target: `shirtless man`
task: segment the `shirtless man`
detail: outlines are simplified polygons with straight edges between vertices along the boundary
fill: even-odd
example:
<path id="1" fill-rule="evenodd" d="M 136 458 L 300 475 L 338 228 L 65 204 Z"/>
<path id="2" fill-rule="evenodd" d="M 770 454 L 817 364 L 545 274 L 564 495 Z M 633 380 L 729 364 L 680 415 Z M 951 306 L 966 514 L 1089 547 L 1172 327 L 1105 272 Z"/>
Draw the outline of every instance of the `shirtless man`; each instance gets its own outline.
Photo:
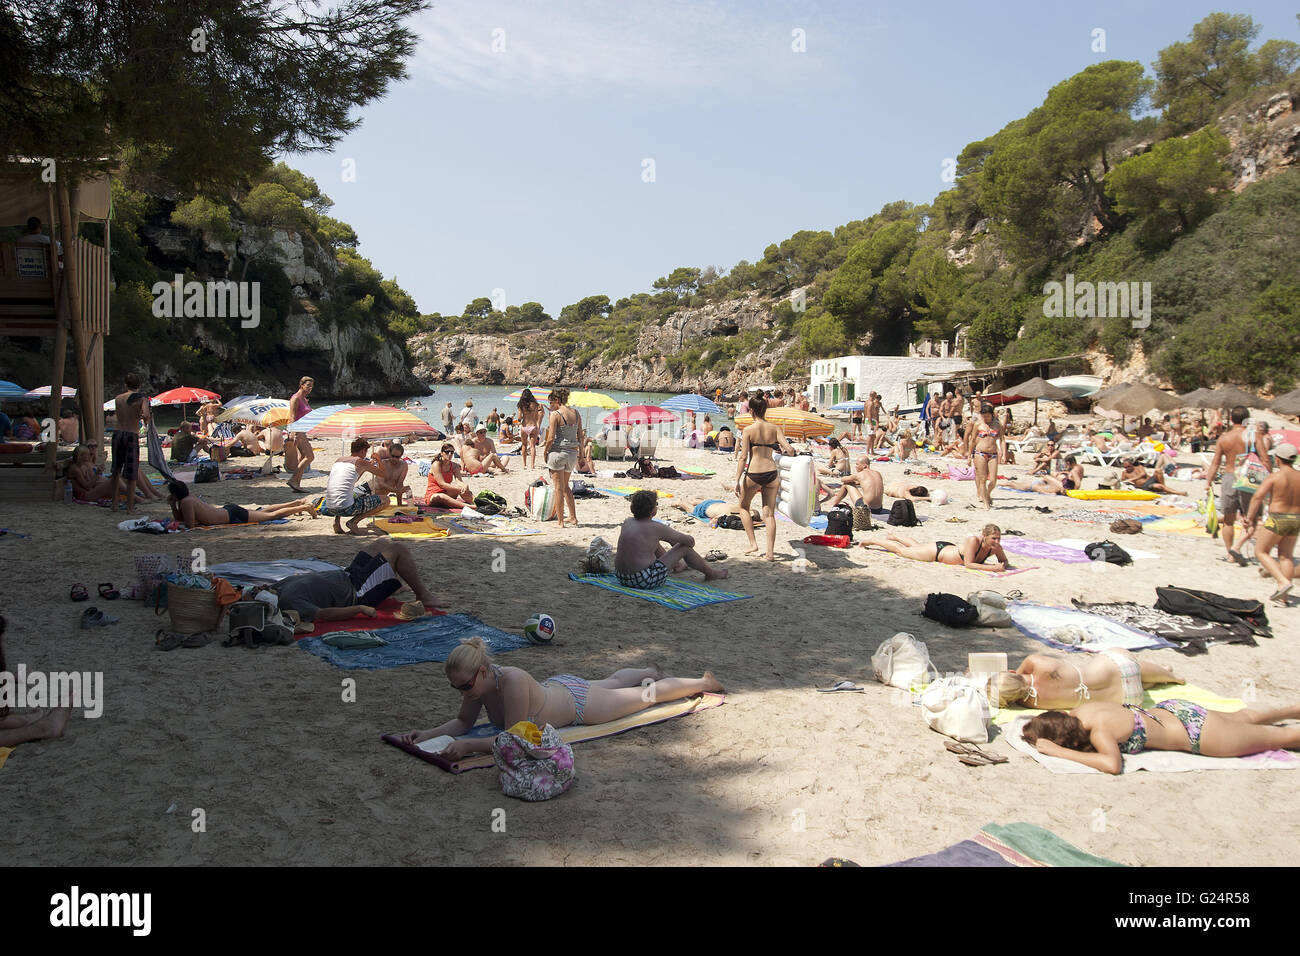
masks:
<path id="1" fill-rule="evenodd" d="M 232 504 L 216 507 L 191 494 L 187 485 L 179 481 L 170 481 L 168 485 L 169 492 L 168 501 L 175 519 L 189 528 L 211 525 L 257 523 L 270 521 L 293 514 L 309 514 L 316 518 L 316 512 L 309 499 L 299 499 L 263 509 L 248 509 Z"/>
<path id="2" fill-rule="evenodd" d="M 989 524 L 984 527 L 981 533 L 968 534 L 959 544 L 943 541 L 924 543 L 890 532 L 883 538 L 861 543 L 863 548 L 876 548 L 918 561 L 932 562 L 983 570 L 999 571 L 1008 570 L 1011 566 L 1000 544 L 1000 530 L 997 525 Z M 994 564 L 985 564 L 991 558 L 998 559 Z"/>
<path id="3" fill-rule="evenodd" d="M 1162 494 L 1173 494 L 1174 492 L 1165 485 L 1159 474 L 1149 475 L 1141 464 L 1134 460 L 1130 459 L 1125 462 L 1121 480 L 1132 485 L 1141 490 L 1156 492 Z"/>
<path id="4" fill-rule="evenodd" d="M 692 515 L 700 521 L 710 522 L 727 514 L 740 514 L 739 504 L 719 499 L 704 499 L 680 502 L 675 501 L 671 504 L 673 508 Z M 751 509 L 751 518 L 756 526 L 762 524 L 761 513 L 756 509 Z"/>
<path id="5" fill-rule="evenodd" d="M 500 457 L 496 454 L 494 442 L 487 435 L 487 425 L 479 423 L 471 440 L 467 440 L 462 447 L 462 457 L 467 470 L 471 475 L 486 472 L 490 474 L 508 474 L 508 469 Z"/>
<path id="6" fill-rule="evenodd" d="M 125 376 L 125 390 L 114 398 L 114 409 L 117 426 L 112 436 L 113 486 L 110 508 L 120 510 L 117 503 L 119 494 L 124 495 L 127 514 L 136 514 L 134 489 L 139 471 L 139 429 L 142 422 L 148 422 L 151 417 L 148 397 L 140 391 L 141 381 L 139 375 L 133 372 Z"/>
<path id="7" fill-rule="evenodd" d="M 404 446 L 398 442 L 389 442 L 378 450 L 374 459 L 383 471 L 382 477 L 377 477 L 372 490 L 382 497 L 392 494 L 397 495 L 399 505 L 403 504 L 405 496 L 411 493 L 411 487 L 405 483 L 409 466 L 404 460 Z"/>
<path id="8" fill-rule="evenodd" d="M 1232 427 L 1218 438 L 1211 464 L 1206 470 L 1205 496 L 1212 492 L 1213 479 L 1222 464 L 1224 471 L 1220 487 L 1219 514 L 1221 532 L 1228 558 L 1245 568 L 1249 562 L 1234 548 L 1235 524 L 1238 513 L 1244 513 L 1249 509 L 1253 492 L 1235 489 L 1236 473 L 1239 463 L 1243 463 L 1248 455 L 1246 430 L 1244 424 L 1248 416 L 1248 410 L 1243 406 L 1235 406 L 1230 413 Z M 1248 532 L 1241 540 L 1245 541 L 1249 536 Z M 1267 458 L 1263 464 L 1268 468 Z"/>
<path id="9" fill-rule="evenodd" d="M 615 557 L 615 573 L 620 585 L 639 589 L 654 589 L 662 587 L 669 573 L 685 570 L 686 564 L 702 573 L 705 581 L 727 578 L 728 570 L 711 565 L 694 550 L 694 538 L 652 519 L 658 510 L 657 493 L 644 489 L 633 494 L 630 500 L 632 516 L 622 524 Z"/>
<path id="10" fill-rule="evenodd" d="M 877 426 L 881 423 L 883 402 L 877 392 L 871 391 L 869 395 L 865 410 L 867 418 L 868 431 L 874 432 Z"/>
<path id="11" fill-rule="evenodd" d="M 1033 466 L 1029 474 L 1031 475 L 1042 474 L 1049 474 L 1053 462 L 1057 456 L 1057 446 L 1055 442 L 1049 441 L 1044 449 L 1036 454 L 1033 461 Z"/>
<path id="12" fill-rule="evenodd" d="M 911 486 L 906 480 L 898 480 L 884 486 L 884 494 L 891 497 L 905 499 L 911 501 L 929 501 L 929 492 L 925 486 Z"/>
<path id="13" fill-rule="evenodd" d="M 1294 551 L 1300 530 L 1300 472 L 1294 467 L 1298 449 L 1289 443 L 1281 443 L 1271 450 L 1279 466 L 1264 481 L 1254 495 L 1244 519 L 1246 534 L 1256 533 L 1256 554 L 1262 567 L 1271 573 L 1279 588 L 1269 597 L 1273 602 L 1285 606 L 1295 577 Z M 1269 516 L 1260 527 L 1256 528 L 1265 498 L 1270 498 Z M 1271 552 L 1275 547 L 1278 553 L 1275 559 Z"/>
<path id="14" fill-rule="evenodd" d="M 843 485 L 830 498 L 825 507 L 830 508 L 840 504 L 847 496 L 854 503 L 865 502 L 869 508 L 878 510 L 882 507 L 884 490 L 882 473 L 872 470 L 868 456 L 859 456 L 855 463 L 855 472 L 843 478 Z"/>

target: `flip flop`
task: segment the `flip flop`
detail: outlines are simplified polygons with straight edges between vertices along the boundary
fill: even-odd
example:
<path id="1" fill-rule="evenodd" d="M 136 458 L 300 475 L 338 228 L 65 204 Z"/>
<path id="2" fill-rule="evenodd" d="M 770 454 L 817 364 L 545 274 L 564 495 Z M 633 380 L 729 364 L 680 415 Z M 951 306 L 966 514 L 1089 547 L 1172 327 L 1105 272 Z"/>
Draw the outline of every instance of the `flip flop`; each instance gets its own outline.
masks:
<path id="1" fill-rule="evenodd" d="M 705 556 L 706 561 L 714 562 L 726 560 L 727 553 L 715 549 L 708 552 Z"/>
<path id="2" fill-rule="evenodd" d="M 199 648 L 207 645 L 212 639 L 211 635 L 200 632 L 184 638 L 181 643 L 181 646 L 187 648 Z"/>
<path id="3" fill-rule="evenodd" d="M 1270 600 L 1277 604 L 1285 607 L 1288 603 L 1288 595 L 1292 588 L 1292 584 L 1288 583 L 1286 586 L 1281 587 L 1270 596 Z"/>
<path id="4" fill-rule="evenodd" d="M 1248 567 L 1250 562 L 1238 551 L 1233 550 L 1228 552 L 1229 556 L 1234 561 L 1241 567 Z"/>
<path id="5" fill-rule="evenodd" d="M 109 583 L 100 583 L 98 586 L 98 592 L 100 596 L 106 600 L 117 600 L 122 596 L 110 581 Z"/>
<path id="6" fill-rule="evenodd" d="M 167 651 L 173 650 L 180 646 L 185 640 L 184 636 L 169 631 L 163 628 L 159 628 L 156 632 L 155 637 L 155 645 L 158 650 Z"/>
<path id="7" fill-rule="evenodd" d="M 69 594 L 70 600 L 77 602 L 88 600 L 88 592 L 86 586 L 80 583 L 75 583 L 71 588 Z"/>
<path id="8" fill-rule="evenodd" d="M 103 618 L 103 613 L 93 606 L 84 610 L 80 617 L 80 627 L 83 629 L 88 629 L 99 625 L 99 621 Z"/>
<path id="9" fill-rule="evenodd" d="M 953 740 L 945 740 L 945 748 L 950 752 L 958 755 L 962 763 L 973 766 L 988 764 L 997 764 L 1009 762 L 1007 757 L 988 753 L 975 745 Z"/>
<path id="10" fill-rule="evenodd" d="M 817 691 L 823 693 L 846 692 L 865 692 L 865 688 L 859 686 L 848 680 L 842 680 L 837 682 L 828 688 L 817 688 Z"/>

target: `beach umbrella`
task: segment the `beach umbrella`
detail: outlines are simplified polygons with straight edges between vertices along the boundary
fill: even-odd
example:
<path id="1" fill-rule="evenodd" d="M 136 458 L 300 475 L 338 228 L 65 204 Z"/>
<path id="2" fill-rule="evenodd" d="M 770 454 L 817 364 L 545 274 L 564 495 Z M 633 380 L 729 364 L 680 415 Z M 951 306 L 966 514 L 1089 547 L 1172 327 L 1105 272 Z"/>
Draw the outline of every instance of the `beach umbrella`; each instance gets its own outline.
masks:
<path id="1" fill-rule="evenodd" d="M 30 398 L 48 398 L 51 393 L 51 386 L 43 386 L 30 390 L 25 393 L 25 397 Z M 66 386 L 62 386 L 61 391 L 61 397 L 67 398 L 77 396 L 77 389 Z"/>
<path id="2" fill-rule="evenodd" d="M 707 397 L 694 393 L 677 395 L 661 403 L 659 407 L 676 411 L 688 411 L 698 414 L 723 415 L 726 411 Z"/>
<path id="3" fill-rule="evenodd" d="M 1098 390 L 1087 397 L 1095 403 L 1099 403 L 1108 398 L 1116 397 L 1134 386 L 1135 383 L 1118 383 Z"/>
<path id="4" fill-rule="evenodd" d="M 20 386 L 12 382 L 0 380 L 0 400 L 21 399 L 27 397 L 27 390 Z"/>
<path id="5" fill-rule="evenodd" d="M 857 401 L 843 401 L 830 406 L 830 410 L 843 411 L 862 411 L 865 407 L 865 403 Z"/>
<path id="6" fill-rule="evenodd" d="M 286 427 L 286 432 L 309 432 L 324 421 L 337 413 L 350 409 L 352 406 L 345 404 L 333 404 L 315 409 Z"/>
<path id="7" fill-rule="evenodd" d="M 1226 409 L 1240 405 L 1248 408 L 1255 407 L 1263 407 L 1265 403 L 1257 396 L 1232 386 L 1222 386 L 1211 391 L 1205 397 L 1206 404 L 1200 407 Z"/>
<path id="8" fill-rule="evenodd" d="M 834 423 L 820 416 L 787 406 L 768 409 L 766 420 L 782 429 L 788 438 L 804 439 L 832 435 L 835 429 Z M 753 416 L 749 412 L 737 416 L 735 423 L 741 430 L 754 422 Z"/>
<path id="9" fill-rule="evenodd" d="M 310 437 L 364 438 L 375 439 L 397 438 L 412 434 L 433 437 L 439 432 L 428 423 L 407 411 L 390 406 L 378 405 L 347 407 L 327 417 L 308 431 Z"/>
<path id="10" fill-rule="evenodd" d="M 293 419 L 288 400 L 251 396 L 242 402 L 227 406 L 216 418 L 217 422 L 237 421 L 262 426 L 286 425 Z"/>
<path id="11" fill-rule="evenodd" d="M 1025 382 L 1008 389 L 1004 389 L 1003 394 L 1011 397 L 1015 400 L 1034 400 L 1034 423 L 1037 424 L 1038 410 L 1038 400 L 1043 399 L 1058 401 L 1065 401 L 1074 397 L 1073 393 L 1051 384 L 1040 377 L 1035 377 Z"/>
<path id="12" fill-rule="evenodd" d="M 620 408 L 620 403 L 611 397 L 602 393 L 587 391 L 572 391 L 567 404 L 574 408 L 587 407 L 615 409 Z"/>
<path id="13" fill-rule="evenodd" d="M 623 407 L 604 416 L 601 421 L 607 424 L 631 425 L 640 424 L 658 424 L 677 420 L 678 416 L 674 412 L 658 406 L 639 405 Z"/>
<path id="14" fill-rule="evenodd" d="M 1300 388 L 1276 397 L 1269 405 L 1271 409 L 1283 414 L 1293 416 L 1300 416 Z"/>
<path id="15" fill-rule="evenodd" d="M 1272 440 L 1274 446 L 1280 443 L 1289 443 L 1300 448 L 1300 430 L 1294 429 L 1274 429 L 1269 432 L 1269 435 Z"/>
<path id="16" fill-rule="evenodd" d="M 1200 408 L 1205 406 L 1199 404 L 1204 398 L 1212 393 L 1211 389 L 1201 387 L 1183 395 L 1179 396 L 1184 408 Z"/>
<path id="17" fill-rule="evenodd" d="M 1172 410 L 1181 406 L 1182 400 L 1179 396 L 1163 391 L 1147 384 L 1135 384 L 1121 392 L 1104 398 L 1099 404 L 1120 413 L 1124 416 L 1134 415 L 1139 417 L 1153 410 L 1160 411 Z"/>
<path id="18" fill-rule="evenodd" d="M 221 400 L 221 395 L 205 389 L 185 386 L 169 390 L 153 397 L 150 402 L 151 406 L 170 405 L 183 405 L 203 403 Z"/>
<path id="19" fill-rule="evenodd" d="M 527 388 L 539 403 L 545 403 L 549 396 L 551 388 L 531 387 Z M 505 396 L 504 400 L 518 402 L 522 397 L 522 393 L 525 389 L 521 388 Z"/>

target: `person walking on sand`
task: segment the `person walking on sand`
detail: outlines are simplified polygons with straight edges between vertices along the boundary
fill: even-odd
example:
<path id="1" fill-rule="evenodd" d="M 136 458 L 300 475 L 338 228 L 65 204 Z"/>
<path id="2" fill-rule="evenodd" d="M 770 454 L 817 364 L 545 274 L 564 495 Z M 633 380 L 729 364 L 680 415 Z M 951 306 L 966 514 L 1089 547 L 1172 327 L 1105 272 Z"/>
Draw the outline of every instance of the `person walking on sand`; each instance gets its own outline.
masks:
<path id="1" fill-rule="evenodd" d="M 286 469 L 292 468 L 293 472 L 288 482 L 289 487 L 300 494 L 306 493 L 301 486 L 302 478 L 314 459 L 314 452 L 306 432 L 291 432 L 286 433 Z M 290 412 L 292 421 L 298 421 L 312 410 L 308 399 L 314 387 L 314 379 L 308 376 L 300 378 L 299 388 L 290 399 Z M 293 461 L 289 461 L 291 448 Z"/>
<path id="2" fill-rule="evenodd" d="M 1006 440 L 1001 426 L 995 421 L 992 406 L 984 405 L 979 409 L 980 419 L 974 426 L 974 444 L 972 450 L 975 465 L 977 493 L 986 510 L 992 508 L 992 492 L 997 487 L 998 473 L 998 462 L 1005 456 Z"/>
<path id="3" fill-rule="evenodd" d="M 626 587 L 649 590 L 662 587 L 669 574 L 685 570 L 688 565 L 703 574 L 705 582 L 727 578 L 729 572 L 724 568 L 716 568 L 694 550 L 695 539 L 664 524 L 653 520 L 658 511 L 658 499 L 655 491 L 643 490 L 634 493 L 629 500 L 632 517 L 625 520 L 621 528 L 615 558 L 615 574 L 620 584 Z"/>
<path id="4" fill-rule="evenodd" d="M 569 388 L 557 387 L 550 392 L 549 401 L 551 410 L 543 453 L 556 492 L 557 502 L 556 515 L 560 529 L 565 527 L 564 511 L 567 504 L 573 526 L 577 527 L 576 503 L 573 495 L 571 477 L 577 467 L 579 451 L 585 441 L 585 437 L 579 413 L 568 406 Z"/>
<path id="5" fill-rule="evenodd" d="M 520 452 L 524 468 L 536 467 L 537 450 L 541 436 L 540 432 L 543 410 L 530 389 L 524 388 L 517 404 L 520 424 L 521 447 Z M 528 461 L 531 452 L 531 467 Z"/>
<path id="6" fill-rule="evenodd" d="M 113 433 L 111 446 L 113 459 L 111 509 L 120 510 L 117 502 L 120 493 L 124 496 L 124 507 L 128 514 L 135 514 L 135 489 L 139 468 L 139 429 L 142 422 L 147 423 L 152 418 L 147 394 L 140 391 L 141 379 L 135 372 L 126 374 L 124 381 L 125 390 L 115 397 L 114 404 L 117 426 Z"/>
<path id="7" fill-rule="evenodd" d="M 1244 520 L 1245 533 L 1256 535 L 1256 555 L 1261 565 L 1277 582 L 1279 588 L 1269 597 L 1274 603 L 1285 606 L 1292 588 L 1295 571 L 1294 551 L 1300 531 L 1300 473 L 1295 467 L 1297 448 L 1289 443 L 1282 443 L 1272 448 L 1272 456 L 1279 465 L 1263 482 L 1253 496 Z M 1268 518 L 1257 528 L 1265 498 L 1270 500 Z M 1276 557 L 1271 553 L 1275 547 L 1277 552 Z"/>
<path id="8" fill-rule="evenodd" d="M 779 427 L 766 421 L 768 403 L 761 393 L 756 392 L 750 400 L 750 411 L 754 421 L 741 432 L 737 455 L 738 465 L 735 488 L 739 501 L 741 521 L 748 538 L 749 547 L 745 554 L 755 554 L 759 551 L 750 514 L 750 504 L 756 494 L 761 496 L 761 512 L 766 526 L 767 548 L 766 560 L 774 561 L 776 526 L 774 512 L 780 489 L 779 472 L 774 456 L 774 451 L 781 451 L 790 456 L 797 454 Z"/>
<path id="9" fill-rule="evenodd" d="M 1205 494 L 1207 498 L 1212 493 L 1213 481 L 1221 464 L 1224 468 L 1219 497 L 1219 522 L 1228 559 L 1245 568 L 1249 562 L 1235 547 L 1235 524 L 1238 514 L 1248 513 L 1257 486 L 1249 478 L 1271 470 L 1267 461 L 1257 456 L 1252 434 L 1248 436 L 1244 425 L 1249 413 L 1245 406 L 1237 406 L 1230 410 L 1231 428 L 1217 439 L 1212 462 L 1206 470 Z M 1247 532 L 1240 541 L 1250 538 Z"/>

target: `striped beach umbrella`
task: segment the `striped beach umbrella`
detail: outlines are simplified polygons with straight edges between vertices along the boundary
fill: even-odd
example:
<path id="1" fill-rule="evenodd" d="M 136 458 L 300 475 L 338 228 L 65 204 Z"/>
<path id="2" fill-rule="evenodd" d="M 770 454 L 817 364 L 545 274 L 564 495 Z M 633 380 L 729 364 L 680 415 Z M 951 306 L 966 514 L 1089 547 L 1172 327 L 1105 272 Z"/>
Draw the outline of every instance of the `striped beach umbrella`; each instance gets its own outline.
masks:
<path id="1" fill-rule="evenodd" d="M 639 405 L 623 407 L 604 416 L 601 421 L 607 424 L 631 425 L 640 424 L 658 424 L 677 420 L 677 415 L 673 412 L 658 406 Z"/>
<path id="2" fill-rule="evenodd" d="M 21 386 L 9 381 L 0 380 L 0 400 L 22 399 L 27 396 L 27 390 Z"/>
<path id="3" fill-rule="evenodd" d="M 836 427 L 834 423 L 817 415 L 787 406 L 769 408 L 766 414 L 766 421 L 781 428 L 787 437 L 802 440 L 812 437 L 821 437 L 833 434 Z M 745 428 L 754 422 L 753 415 L 747 412 L 736 417 L 735 422 L 738 428 Z"/>
<path id="4" fill-rule="evenodd" d="M 149 403 L 153 406 L 168 405 L 181 405 L 196 404 L 221 400 L 221 396 L 214 392 L 201 388 L 185 386 L 172 389 L 154 396 Z"/>
<path id="5" fill-rule="evenodd" d="M 407 411 L 390 406 L 369 405 L 348 408 L 331 415 L 307 432 L 310 437 L 364 438 L 373 439 L 397 438 L 412 434 L 421 436 L 434 437 L 438 432 L 430 424 Z"/>
<path id="6" fill-rule="evenodd" d="M 539 403 L 545 403 L 548 399 L 551 389 L 543 387 L 529 387 L 528 389 Z M 522 397 L 522 393 L 525 389 L 522 388 L 507 395 L 504 400 L 518 402 Z"/>
<path id="7" fill-rule="evenodd" d="M 30 390 L 25 393 L 25 397 L 30 398 L 48 398 L 51 393 L 51 386 L 46 385 Z M 66 386 L 62 386 L 61 391 L 61 397 L 66 398 L 77 396 L 77 389 Z"/>
<path id="8" fill-rule="evenodd" d="M 253 396 L 239 403 L 226 406 L 216 419 L 217 422 L 236 421 L 261 426 L 284 425 L 289 423 L 292 417 L 288 400 Z"/>
<path id="9" fill-rule="evenodd" d="M 865 409 L 865 403 L 857 401 L 843 401 L 830 406 L 830 410 L 841 411 L 860 411 Z"/>
<path id="10" fill-rule="evenodd" d="M 324 421 L 337 413 L 350 409 L 352 406 L 345 404 L 335 404 L 315 409 L 286 427 L 286 432 L 309 432 Z"/>
<path id="11" fill-rule="evenodd" d="M 659 407 L 676 411 L 689 411 L 697 414 L 724 415 L 725 411 L 713 401 L 704 396 L 694 393 L 677 395 L 661 403 Z"/>

